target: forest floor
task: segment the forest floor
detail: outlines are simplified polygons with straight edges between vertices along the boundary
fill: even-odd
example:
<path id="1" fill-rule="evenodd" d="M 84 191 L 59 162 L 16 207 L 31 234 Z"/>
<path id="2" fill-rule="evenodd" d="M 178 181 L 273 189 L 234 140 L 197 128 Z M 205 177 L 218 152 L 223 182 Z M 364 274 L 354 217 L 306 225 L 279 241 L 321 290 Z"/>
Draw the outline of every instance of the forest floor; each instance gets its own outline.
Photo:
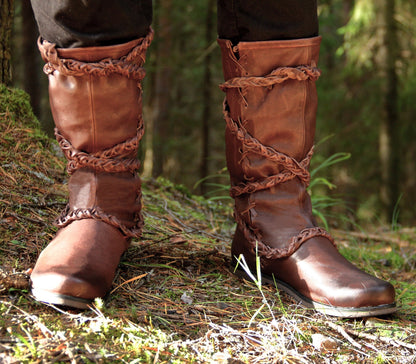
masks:
<path id="1" fill-rule="evenodd" d="M 134 242 L 122 259 L 110 297 L 105 303 L 100 299 L 87 311 L 66 310 L 38 303 L 31 297 L 27 274 L 34 265 L 37 256 L 56 232 L 51 223 L 65 205 L 66 198 L 65 175 L 65 162 L 55 142 L 41 134 L 23 92 L 2 87 L 0 95 L 0 363 L 274 363 L 416 363 L 416 228 L 404 228 L 393 231 L 381 228 L 371 232 L 350 232 L 330 230 L 337 239 L 340 251 L 362 269 L 392 282 L 397 290 L 398 312 L 390 316 L 361 319 L 340 319 L 323 315 L 301 307 L 289 297 L 272 287 L 258 285 L 234 276 L 229 270 L 230 256 L 229 246 L 234 227 L 231 204 L 193 196 L 184 188 L 162 179 L 144 179 L 143 199 L 145 227 L 142 239 Z"/>

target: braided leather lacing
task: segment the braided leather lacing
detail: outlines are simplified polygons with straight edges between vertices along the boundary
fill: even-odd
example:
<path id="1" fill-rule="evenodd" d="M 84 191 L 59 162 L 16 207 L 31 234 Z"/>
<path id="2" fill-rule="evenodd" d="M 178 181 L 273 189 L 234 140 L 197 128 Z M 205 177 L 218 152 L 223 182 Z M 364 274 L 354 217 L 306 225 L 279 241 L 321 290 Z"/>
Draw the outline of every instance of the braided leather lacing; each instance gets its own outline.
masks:
<path id="1" fill-rule="evenodd" d="M 243 194 L 250 193 L 270 188 L 276 185 L 293 179 L 297 177 L 307 185 L 309 185 L 310 179 L 310 175 L 308 171 L 309 164 L 313 153 L 313 147 L 308 153 L 306 157 L 300 162 L 280 152 L 269 146 L 265 146 L 247 132 L 241 122 L 235 122 L 230 116 L 225 104 L 224 111 L 224 116 L 229 129 L 239 141 L 243 143 L 245 147 L 241 159 L 245 158 L 248 153 L 254 153 L 262 156 L 269 160 L 285 167 L 283 171 L 276 175 L 268 177 L 261 181 L 240 184 L 231 188 L 230 194 L 234 198 Z"/>
<path id="2" fill-rule="evenodd" d="M 139 143 L 144 133 L 144 124 L 140 123 L 135 137 L 129 139 L 108 149 L 94 153 L 88 153 L 80 151 L 73 147 L 70 142 L 63 137 L 55 127 L 55 134 L 59 144 L 64 154 L 68 160 L 67 169 L 68 174 L 72 174 L 77 170 L 81 168 L 88 168 L 98 172 L 116 173 L 121 172 L 127 172 L 134 173 L 140 168 L 140 163 L 136 157 Z M 105 222 L 121 230 L 124 236 L 140 238 L 143 225 L 142 215 L 138 212 L 135 217 L 136 225 L 132 227 L 128 227 L 121 223 L 117 218 L 106 213 L 98 207 L 90 208 L 70 209 L 69 203 L 64 210 L 55 221 L 55 225 L 62 228 L 66 226 L 73 221 L 87 218 L 91 218 Z M 136 201 L 140 204 L 141 195 L 140 191 L 137 191 L 138 195 Z"/>
<path id="3" fill-rule="evenodd" d="M 141 236 L 143 225 L 143 220 L 140 213 L 137 213 L 136 224 L 132 227 L 128 227 L 120 222 L 120 220 L 115 217 L 108 214 L 98 207 L 93 208 L 89 208 L 71 209 L 69 205 L 67 205 L 58 218 L 54 222 L 56 226 L 62 228 L 68 225 L 73 221 L 85 219 L 90 218 L 102 221 L 120 230 L 126 237 L 137 238 Z M 141 197 L 141 193 L 139 193 L 137 198 L 139 201 Z"/>
<path id="4" fill-rule="evenodd" d="M 140 163 L 135 156 L 138 149 L 139 143 L 144 133 L 144 124 L 141 122 L 138 127 L 136 136 L 114 146 L 114 147 L 93 153 L 89 153 L 81 151 L 73 147 L 71 143 L 60 134 L 59 130 L 55 127 L 55 136 L 64 154 L 68 161 L 67 166 L 67 170 L 68 174 L 72 174 L 78 169 L 87 167 L 98 172 L 106 172 L 110 173 L 125 172 L 129 172 L 133 173 L 139 169 Z"/>
<path id="5" fill-rule="evenodd" d="M 98 76 L 107 76 L 111 74 L 118 74 L 136 80 L 139 88 L 141 89 L 141 82 L 146 74 L 143 68 L 146 51 L 153 38 L 153 30 L 150 29 L 148 35 L 142 39 L 140 43 L 127 54 L 119 59 L 105 59 L 98 62 L 84 62 L 71 59 L 60 59 L 56 50 L 55 44 L 39 40 L 39 48 L 43 57 L 47 62 L 44 67 L 44 73 L 49 74 L 58 71 L 63 75 L 81 77 L 87 74 Z M 138 119 L 137 135 L 110 148 L 94 153 L 88 153 L 77 149 L 55 128 L 55 136 L 68 162 L 66 171 L 70 174 L 81 168 L 88 168 L 97 172 L 104 172 L 111 173 L 126 172 L 135 173 L 141 165 L 136 156 L 140 141 L 144 133 L 144 124 L 141 114 Z M 117 218 L 108 214 L 98 207 L 73 209 L 68 205 L 56 220 L 55 225 L 62 228 L 74 221 L 89 218 L 99 220 L 117 228 L 127 237 L 140 237 L 143 225 L 143 219 L 139 211 L 134 218 L 135 223 L 134 227 L 127 227 Z M 141 192 L 137 191 L 137 203 L 140 203 Z"/>
<path id="6" fill-rule="evenodd" d="M 139 82 L 143 80 L 145 72 L 142 66 L 145 61 L 145 53 L 153 38 L 154 33 L 152 28 L 143 40 L 126 55 L 118 59 L 107 58 L 97 62 L 86 62 L 70 59 L 63 59 L 59 57 L 55 44 L 39 38 L 38 43 L 42 56 L 47 62 L 43 69 L 46 74 L 50 74 L 57 71 L 66 76 L 82 76 L 89 74 L 96 76 L 107 76 L 111 74 L 119 74 L 136 80 Z"/>
<path id="7" fill-rule="evenodd" d="M 231 188 L 230 193 L 233 198 L 258 191 L 268 189 L 297 177 L 308 187 L 310 180 L 309 166 L 313 151 L 312 147 L 304 159 L 299 162 L 295 159 L 270 147 L 264 145 L 247 131 L 240 120 L 236 121 L 231 118 L 226 100 L 225 99 L 223 111 L 227 127 L 237 140 L 241 142 L 244 147 L 241 156 L 241 160 L 245 158 L 248 153 L 255 153 L 277 164 L 282 167 L 281 173 L 267 177 L 259 181 L 247 181 Z M 243 219 L 242 214 L 235 211 L 235 219 L 242 230 L 247 240 L 254 245 L 257 243 L 259 257 L 272 260 L 290 256 L 305 242 L 314 237 L 321 236 L 326 238 L 334 244 L 334 240 L 328 232 L 319 227 L 306 228 L 288 241 L 285 248 L 273 248 L 263 243 L 247 222 Z M 268 87 L 290 80 L 304 81 L 309 80 L 315 81 L 320 76 L 320 72 L 313 64 L 312 66 L 280 67 L 274 70 L 270 74 L 263 77 L 255 77 L 249 76 L 232 78 L 219 86 L 224 91 L 231 88 Z"/>
<path id="8" fill-rule="evenodd" d="M 262 77 L 254 76 L 236 77 L 228 80 L 220 85 L 220 89 L 224 91 L 230 88 L 260 87 L 270 87 L 276 84 L 282 83 L 290 79 L 301 81 L 305 81 L 309 79 L 315 81 L 318 79 L 321 73 L 319 69 L 313 65 L 311 66 L 283 67 L 279 67 L 271 72 L 271 73 Z"/>

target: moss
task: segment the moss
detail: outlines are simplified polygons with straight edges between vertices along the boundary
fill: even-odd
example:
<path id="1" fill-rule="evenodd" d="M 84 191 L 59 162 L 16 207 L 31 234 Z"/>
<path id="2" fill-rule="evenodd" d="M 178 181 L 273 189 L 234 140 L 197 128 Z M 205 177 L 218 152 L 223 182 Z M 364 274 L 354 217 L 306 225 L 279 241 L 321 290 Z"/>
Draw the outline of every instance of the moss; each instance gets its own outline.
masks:
<path id="1" fill-rule="evenodd" d="M 18 121 L 20 124 L 23 120 L 24 124 L 37 130 L 39 129 L 39 123 L 37 119 L 33 113 L 30 103 L 30 98 L 28 94 L 22 90 L 14 88 L 10 88 L 0 83 L 0 114 L 9 114 L 10 119 L 15 122 Z"/>

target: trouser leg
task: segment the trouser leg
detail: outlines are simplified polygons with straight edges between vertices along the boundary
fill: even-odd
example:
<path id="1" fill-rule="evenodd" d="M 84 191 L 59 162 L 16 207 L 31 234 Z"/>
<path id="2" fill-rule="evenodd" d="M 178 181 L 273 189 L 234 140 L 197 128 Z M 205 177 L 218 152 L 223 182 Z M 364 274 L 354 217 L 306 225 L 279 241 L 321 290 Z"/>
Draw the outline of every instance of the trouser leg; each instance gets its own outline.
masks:
<path id="1" fill-rule="evenodd" d="M 120 44 L 145 36 L 148 32 L 152 19 L 152 0 L 50 0 L 31 0 L 32 6 L 39 29 L 41 37 L 53 43 L 62 48 L 101 46 Z"/>
<path id="2" fill-rule="evenodd" d="M 254 41 L 283 40 L 314 37 L 318 35 L 317 0 L 265 0 L 261 1 L 243 0 L 218 0 L 218 34 L 220 39 L 229 39 L 235 44 L 241 41 Z"/>
<path id="3" fill-rule="evenodd" d="M 152 21 L 152 0 L 122 0 L 118 1 L 100 0 L 56 0 L 52 1 L 38 0 L 31 0 L 32 5 L 39 28 L 40 33 L 43 38 L 55 43 L 60 47 L 66 48 L 108 45 L 123 43 L 139 37 L 145 36 Z M 220 38 L 229 39 L 236 43 L 240 41 L 255 41 L 291 39 L 312 37 L 318 35 L 317 5 L 316 0 L 293 0 L 289 1 L 277 0 L 258 1 L 244 0 L 218 0 L 218 33 Z"/>

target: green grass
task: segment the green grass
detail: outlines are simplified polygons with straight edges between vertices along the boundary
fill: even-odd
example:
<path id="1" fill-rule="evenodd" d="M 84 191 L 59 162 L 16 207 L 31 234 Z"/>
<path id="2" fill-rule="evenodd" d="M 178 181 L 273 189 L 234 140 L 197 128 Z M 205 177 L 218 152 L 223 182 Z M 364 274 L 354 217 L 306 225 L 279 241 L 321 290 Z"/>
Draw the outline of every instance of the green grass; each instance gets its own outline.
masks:
<path id="1" fill-rule="evenodd" d="M 141 241 L 135 241 L 123 257 L 108 301 L 97 300 L 94 307 L 84 312 L 59 310 L 36 302 L 32 298 L 23 274 L 15 275 L 33 267 L 39 253 L 57 231 L 50 224 L 64 206 L 66 192 L 64 171 L 66 162 L 55 152 L 54 142 L 38 131 L 38 124 L 27 110 L 27 97 L 21 92 L 2 88 L 0 115 L 0 283 L 0 342 L 0 362 L 35 363 L 232 363 L 312 363 L 413 363 L 416 359 L 416 259 L 415 252 L 416 230 L 412 228 L 386 229 L 375 230 L 368 234 L 333 230 L 341 252 L 362 269 L 392 282 L 396 287 L 400 311 L 392 316 L 359 320 L 344 320 L 327 317 L 299 306 L 285 294 L 280 294 L 272 287 L 237 278 L 228 269 L 230 262 L 230 242 L 234 227 L 231 204 L 194 196 L 182 186 L 177 186 L 164 179 L 143 181 L 145 229 Z M 316 333 L 336 341 L 335 350 L 317 349 L 312 345 Z"/>

